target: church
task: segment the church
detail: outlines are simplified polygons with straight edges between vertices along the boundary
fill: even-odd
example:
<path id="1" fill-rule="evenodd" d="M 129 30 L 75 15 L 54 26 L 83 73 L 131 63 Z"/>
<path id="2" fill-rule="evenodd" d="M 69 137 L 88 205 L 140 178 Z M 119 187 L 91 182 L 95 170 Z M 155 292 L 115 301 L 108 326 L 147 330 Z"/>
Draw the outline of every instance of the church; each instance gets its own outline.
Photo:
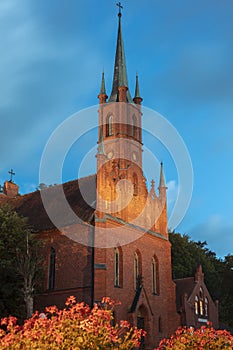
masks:
<path id="1" fill-rule="evenodd" d="M 133 98 L 129 89 L 122 31 L 122 17 L 121 8 L 119 3 L 118 28 L 112 89 L 108 97 L 105 86 L 105 78 L 103 73 L 99 95 L 98 132 L 96 159 L 96 174 L 33 192 L 22 196 L 18 195 L 18 186 L 11 180 L 5 182 L 3 192 L 0 196 L 0 204 L 10 203 L 22 217 L 26 217 L 38 238 L 46 242 L 44 250 L 45 270 L 42 292 L 35 296 L 34 308 L 41 310 L 48 305 L 55 304 L 62 308 L 67 297 L 74 295 L 78 301 L 84 301 L 91 305 L 100 302 L 104 295 L 122 303 L 116 306 L 114 313 L 115 321 L 125 319 L 146 330 L 147 334 L 142 344 L 141 349 L 153 349 L 163 337 L 167 337 L 182 324 L 192 325 L 186 322 L 185 311 L 181 299 L 190 305 L 188 297 L 192 294 L 193 304 L 189 312 L 195 314 L 190 322 L 198 318 L 204 322 L 211 318 L 217 321 L 217 308 L 204 286 L 197 288 L 202 288 L 202 300 L 208 302 L 208 306 L 202 305 L 200 318 L 197 301 L 191 292 L 196 285 L 196 279 L 189 286 L 189 296 L 185 289 L 185 282 L 172 280 L 171 246 L 168 236 L 166 186 L 163 167 L 161 162 L 160 177 L 157 191 L 153 180 L 149 189 L 143 173 L 142 104 L 143 100 L 140 93 L 138 75 L 135 81 L 135 90 Z M 55 224 L 45 207 L 43 198 L 49 199 L 49 207 L 55 209 L 59 224 Z M 60 200 L 60 189 L 64 194 L 67 202 L 72 210 L 71 215 L 64 215 L 63 206 Z M 196 278 L 204 284 L 204 276 Z M 199 298 L 200 291 L 195 291 Z"/>

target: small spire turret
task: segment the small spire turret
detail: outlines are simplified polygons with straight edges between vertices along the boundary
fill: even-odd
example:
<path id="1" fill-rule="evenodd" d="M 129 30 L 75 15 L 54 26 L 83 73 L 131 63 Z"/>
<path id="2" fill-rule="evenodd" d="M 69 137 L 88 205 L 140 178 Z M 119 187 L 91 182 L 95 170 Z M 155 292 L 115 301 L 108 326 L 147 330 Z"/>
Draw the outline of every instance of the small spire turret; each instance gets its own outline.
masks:
<path id="1" fill-rule="evenodd" d="M 141 105 L 141 104 L 143 100 L 141 96 L 140 95 L 139 82 L 138 77 L 138 73 L 136 76 L 136 82 L 135 91 L 135 95 L 133 100 L 135 103 L 136 104 Z"/>
<path id="2" fill-rule="evenodd" d="M 104 71 L 102 72 L 102 76 L 101 87 L 100 92 L 98 96 L 100 103 L 101 104 L 106 103 L 106 101 L 108 97 L 106 93 L 105 80 L 105 78 Z"/>
<path id="3" fill-rule="evenodd" d="M 159 189 L 165 188 L 166 189 L 167 189 L 165 181 L 163 168 L 163 164 L 161 161 L 160 172 L 160 180 Z"/>

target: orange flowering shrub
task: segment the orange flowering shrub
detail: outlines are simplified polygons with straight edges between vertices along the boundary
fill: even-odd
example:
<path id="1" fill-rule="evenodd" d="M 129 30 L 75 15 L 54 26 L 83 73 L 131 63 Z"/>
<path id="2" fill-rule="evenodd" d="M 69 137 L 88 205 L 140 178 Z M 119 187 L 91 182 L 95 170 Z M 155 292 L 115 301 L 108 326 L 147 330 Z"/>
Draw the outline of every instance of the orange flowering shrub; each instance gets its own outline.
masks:
<path id="1" fill-rule="evenodd" d="M 230 333 L 225 330 L 215 330 L 210 324 L 209 327 L 204 326 L 196 330 L 192 327 L 188 328 L 179 328 L 174 335 L 172 335 L 170 339 L 164 339 L 160 341 L 159 347 L 154 350 L 158 350 L 193 350 L 233 350 L 233 337 Z"/>
<path id="2" fill-rule="evenodd" d="M 76 303 L 75 297 L 70 296 L 66 303 L 66 308 L 60 310 L 55 306 L 48 307 L 44 314 L 35 313 L 31 318 L 25 321 L 23 326 L 17 325 L 17 319 L 13 317 L 9 317 L 1 319 L 0 324 L 0 350 L 55 350 L 59 349 L 63 350 L 115 349 L 126 350 L 138 347 L 141 337 L 145 335 L 143 330 L 136 329 L 136 327 L 132 328 L 127 321 L 121 321 L 118 325 L 112 326 L 113 316 L 112 310 L 115 302 L 108 298 L 103 298 L 101 306 L 95 305 L 93 309 L 83 303 Z"/>

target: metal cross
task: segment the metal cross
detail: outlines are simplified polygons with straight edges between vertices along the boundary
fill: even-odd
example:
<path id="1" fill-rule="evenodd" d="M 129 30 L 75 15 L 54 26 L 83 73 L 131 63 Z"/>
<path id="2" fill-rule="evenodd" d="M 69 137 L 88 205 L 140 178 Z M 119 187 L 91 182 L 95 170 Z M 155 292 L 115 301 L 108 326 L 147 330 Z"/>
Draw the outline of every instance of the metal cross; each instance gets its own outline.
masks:
<path id="1" fill-rule="evenodd" d="M 10 180 L 8 181 L 13 182 L 13 177 L 15 174 L 13 170 L 12 168 L 10 171 L 7 172 L 10 174 Z"/>
<path id="2" fill-rule="evenodd" d="M 122 7 L 121 2 L 119 2 L 115 5 L 119 7 L 119 15 L 121 15 L 121 10 L 123 9 L 123 5 Z"/>

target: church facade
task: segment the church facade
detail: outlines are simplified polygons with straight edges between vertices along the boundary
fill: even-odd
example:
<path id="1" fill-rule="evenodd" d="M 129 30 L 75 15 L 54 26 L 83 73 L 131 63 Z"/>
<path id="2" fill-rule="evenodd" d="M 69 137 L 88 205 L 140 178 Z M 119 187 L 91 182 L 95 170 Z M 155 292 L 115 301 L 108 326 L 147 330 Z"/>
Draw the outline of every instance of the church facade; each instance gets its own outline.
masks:
<path id="1" fill-rule="evenodd" d="M 0 195 L 1 204 L 8 203 L 12 204 L 19 214 L 28 218 L 30 223 L 38 237 L 46 242 L 44 250 L 45 260 L 45 274 L 41 293 L 35 296 L 35 309 L 43 310 L 45 306 L 53 304 L 62 307 L 67 297 L 73 295 L 80 301 L 84 301 L 91 305 L 106 296 L 121 302 L 114 311 L 115 321 L 125 319 L 146 330 L 147 336 L 143 341 L 142 348 L 151 349 L 158 344 L 159 340 L 170 335 L 180 324 L 180 317 L 176 309 L 176 284 L 172 281 L 171 247 L 168 237 L 166 187 L 162 163 L 161 166 L 158 193 L 153 180 L 150 189 L 147 188 L 143 170 L 142 154 L 143 150 L 142 137 L 142 98 L 140 94 L 138 76 L 136 76 L 135 93 L 133 99 L 129 90 L 122 32 L 122 16 L 120 11 L 118 17 L 118 31 L 112 90 L 108 100 L 103 72 L 99 100 L 98 145 L 96 156 L 97 166 L 97 174 L 41 190 L 49 194 L 50 206 L 56 208 L 57 216 L 62 218 L 60 226 L 55 226 L 44 208 L 40 190 L 23 196 L 18 196 L 18 186 L 11 181 L 5 182 L 4 193 Z M 62 187 L 67 201 L 79 220 L 73 223 L 73 217 L 64 217 L 57 190 Z M 85 188 L 85 198 L 83 198 L 81 188 Z M 85 237 L 80 244 L 79 236 Z"/>

